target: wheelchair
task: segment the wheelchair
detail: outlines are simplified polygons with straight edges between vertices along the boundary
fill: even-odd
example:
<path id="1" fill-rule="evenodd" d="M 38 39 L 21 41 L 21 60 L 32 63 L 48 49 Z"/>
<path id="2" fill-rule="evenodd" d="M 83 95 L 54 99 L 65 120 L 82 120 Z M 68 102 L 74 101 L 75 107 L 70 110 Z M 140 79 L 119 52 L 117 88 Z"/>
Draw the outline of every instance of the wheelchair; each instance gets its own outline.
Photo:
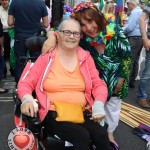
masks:
<path id="1" fill-rule="evenodd" d="M 44 122 L 40 122 L 39 115 L 37 114 L 36 116 L 32 117 L 26 116 L 22 114 L 21 113 L 20 109 L 21 103 L 22 102 L 18 99 L 17 90 L 13 93 L 14 104 L 15 102 L 15 108 L 14 113 L 15 111 L 15 119 L 21 118 L 21 120 L 25 123 L 24 126 L 26 128 L 30 130 L 33 134 L 35 138 L 35 144 L 33 148 L 33 150 L 71 150 L 73 149 L 73 145 L 67 141 L 64 141 L 62 140 L 56 135 L 51 134 L 46 132 L 44 126 Z M 39 48 L 37 48 L 37 50 L 41 50 L 43 44 L 46 39 L 45 37 L 38 37 L 38 39 L 34 37 L 27 40 L 26 45 L 29 50 L 36 50 L 35 47 L 36 43 L 40 41 Z M 92 141 L 89 146 L 89 150 L 96 150 L 96 149 L 92 143 Z M 111 150 L 118 150 L 118 148 L 112 143 L 110 143 L 112 148 Z M 33 58 L 22 58 L 25 63 L 26 65 L 28 61 L 28 60 Z M 36 94 L 33 91 L 33 96 L 34 98 Z M 33 63 L 35 60 L 34 58 L 34 60 Z"/>
<path id="2" fill-rule="evenodd" d="M 25 126 L 24 127 L 30 130 L 33 134 L 35 138 L 35 145 L 33 150 L 71 150 L 73 149 L 73 145 L 70 142 L 61 140 L 57 135 L 55 135 L 48 133 L 48 135 L 44 127 L 44 123 L 42 122 L 40 122 L 39 115 L 37 114 L 33 117 L 26 116 L 20 113 L 22 112 L 20 110 L 21 102 L 18 98 L 16 90 L 13 94 L 13 98 L 15 103 L 15 117 L 19 117 L 19 119 L 21 115 L 23 117 L 21 117 L 24 122 L 25 122 Z M 111 150 L 119 150 L 117 146 L 110 142 L 111 148 Z M 95 146 L 91 142 L 89 146 L 89 150 L 96 150 Z M 106 127 L 107 129 L 107 124 Z M 33 94 L 34 96 L 34 93 Z"/>

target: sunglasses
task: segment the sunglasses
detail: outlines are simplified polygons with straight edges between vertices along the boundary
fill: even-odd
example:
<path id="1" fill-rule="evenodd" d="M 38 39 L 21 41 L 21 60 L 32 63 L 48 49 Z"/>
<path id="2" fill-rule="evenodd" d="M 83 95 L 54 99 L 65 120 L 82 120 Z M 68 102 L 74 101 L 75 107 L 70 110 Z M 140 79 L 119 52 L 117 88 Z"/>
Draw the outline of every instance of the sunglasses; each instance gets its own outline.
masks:
<path id="1" fill-rule="evenodd" d="M 107 1 L 106 4 L 115 3 L 112 1 Z"/>

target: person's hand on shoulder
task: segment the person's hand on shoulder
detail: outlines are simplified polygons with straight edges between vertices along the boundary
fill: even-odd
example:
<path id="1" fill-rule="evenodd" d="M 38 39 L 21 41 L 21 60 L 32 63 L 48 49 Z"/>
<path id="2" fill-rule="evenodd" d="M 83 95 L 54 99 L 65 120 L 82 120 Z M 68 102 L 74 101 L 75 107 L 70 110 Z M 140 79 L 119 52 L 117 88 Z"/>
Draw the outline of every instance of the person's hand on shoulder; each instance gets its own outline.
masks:
<path id="1" fill-rule="evenodd" d="M 48 52 L 53 50 L 55 48 L 57 40 L 56 42 L 56 36 L 54 35 L 54 31 L 49 31 L 47 35 L 48 39 L 44 42 L 42 49 L 42 53 L 43 55 Z"/>

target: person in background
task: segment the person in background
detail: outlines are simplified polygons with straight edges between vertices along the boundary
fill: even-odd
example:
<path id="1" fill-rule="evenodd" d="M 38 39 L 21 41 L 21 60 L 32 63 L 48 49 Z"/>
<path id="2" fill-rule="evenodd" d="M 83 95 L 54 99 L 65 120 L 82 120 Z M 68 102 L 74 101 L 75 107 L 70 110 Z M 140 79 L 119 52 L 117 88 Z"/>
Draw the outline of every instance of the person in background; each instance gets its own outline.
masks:
<path id="1" fill-rule="evenodd" d="M 35 88 L 37 99 L 41 107 L 39 109 L 39 113 L 41 121 L 44 120 L 46 131 L 58 136 L 60 138 L 65 141 L 71 142 L 73 145 L 73 150 L 87 150 L 91 139 L 95 147 L 96 145 L 96 150 L 110 150 L 110 145 L 106 129 L 106 128 L 98 123 L 105 117 L 104 104 L 107 99 L 107 87 L 104 81 L 99 78 L 99 75 L 92 58 L 89 53 L 78 46 L 80 40 L 81 34 L 81 28 L 79 23 L 74 19 L 70 18 L 62 21 L 58 28 L 58 30 L 55 34 L 57 38 L 58 42 L 55 49 L 51 52 L 39 57 L 29 72 L 27 76 L 19 81 L 18 86 L 18 95 L 22 102 L 21 107 L 21 112 L 26 115 L 30 116 L 34 116 L 38 109 L 34 107 L 34 100 L 32 96 L 32 93 Z M 55 102 L 62 102 L 67 104 L 71 104 L 85 106 L 85 110 L 83 111 L 84 117 L 85 122 L 77 123 L 68 121 L 57 121 L 57 110 L 55 106 Z"/>
<path id="2" fill-rule="evenodd" d="M 0 8 L 0 16 L 3 27 L 4 39 L 4 53 L 5 67 L 3 75 L 4 78 L 6 78 L 7 72 L 6 61 L 10 62 L 9 61 L 10 57 L 10 38 L 8 33 L 9 27 L 7 20 L 8 22 L 8 10 L 9 0 L 0 0 L 1 5 Z M 10 67 L 9 70 L 11 74 L 12 75 L 13 75 L 13 71 L 10 65 L 8 66 Z"/>
<path id="3" fill-rule="evenodd" d="M 140 29 L 144 46 L 146 50 L 146 56 L 145 67 L 140 78 L 139 84 L 138 86 L 137 95 L 138 103 L 141 107 L 146 108 L 150 108 L 150 104 L 147 98 L 149 85 L 150 81 L 150 1 L 149 3 L 144 9 L 140 17 Z M 146 25 L 145 21 L 148 19 L 149 19 L 148 23 L 147 34 L 146 31 Z"/>
<path id="4" fill-rule="evenodd" d="M 2 24 L 0 19 L 0 81 L 2 79 L 3 75 L 4 65 L 4 61 L 3 57 L 4 53 L 4 48 L 3 44 L 4 40 L 3 33 L 3 29 Z M 6 93 L 9 91 L 6 89 L 0 88 L 0 94 Z"/>
<path id="5" fill-rule="evenodd" d="M 109 13 L 107 14 L 111 14 L 115 15 L 115 4 L 113 0 L 107 0 L 105 3 L 104 7 L 102 12 L 105 14 Z"/>
<path id="6" fill-rule="evenodd" d="M 130 12 L 126 6 L 124 8 L 122 19 L 122 26 L 125 26 L 127 21 L 130 14 Z"/>
<path id="7" fill-rule="evenodd" d="M 134 88 L 135 88 L 135 80 L 138 74 L 139 63 L 139 59 L 140 55 L 143 45 L 143 41 L 142 39 L 140 30 L 139 25 L 139 20 L 140 16 L 142 13 L 142 9 L 138 6 L 139 2 L 139 0 L 127 0 L 127 6 L 129 10 L 130 11 L 131 11 L 130 15 L 126 24 L 124 27 L 122 27 L 124 33 L 128 38 L 131 48 L 132 57 L 131 60 L 131 72 L 130 76 L 129 87 Z"/>
<path id="8" fill-rule="evenodd" d="M 128 41 L 121 30 L 121 28 L 115 24 L 113 20 L 106 15 L 104 16 L 97 8 L 93 3 L 89 2 L 85 3 L 81 3 L 75 6 L 73 10 L 72 17 L 79 21 L 80 23 L 83 34 L 83 38 L 81 39 L 80 46 L 86 50 L 90 51 L 100 75 L 100 78 L 106 82 L 108 89 L 108 100 L 105 105 L 105 113 L 106 111 L 105 121 L 108 125 L 108 130 L 109 140 L 117 146 L 117 144 L 114 138 L 113 133 L 118 125 L 122 99 L 126 97 L 128 93 L 128 79 L 130 71 L 131 55 L 130 46 Z M 43 48 L 43 53 L 53 50 L 56 39 L 53 32 L 51 30 L 48 34 L 48 40 L 44 43 Z"/>
<path id="9" fill-rule="evenodd" d="M 51 9 L 49 5 L 47 0 L 42 0 L 45 2 L 48 14 L 48 28 L 47 26 L 46 31 L 50 31 L 49 30 L 51 27 L 51 22 L 52 14 Z M 41 18 L 41 22 L 42 24 L 42 20 Z"/>
<path id="10" fill-rule="evenodd" d="M 46 6 L 48 14 L 48 28 L 47 26 L 46 31 L 49 31 L 51 27 L 51 20 L 52 16 L 51 9 L 47 6 Z"/>
<path id="11" fill-rule="evenodd" d="M 14 26 L 14 36 L 15 40 L 14 47 L 14 51 L 16 59 L 16 67 L 14 71 L 15 79 L 15 80 L 17 84 L 19 80 L 21 75 L 24 68 L 24 64 L 25 63 L 21 62 L 20 57 L 26 57 L 28 50 L 25 45 L 25 43 L 26 39 L 27 39 L 34 36 L 40 32 L 41 30 L 41 26 L 42 26 L 45 28 L 49 27 L 48 26 L 48 13 L 47 11 L 45 2 L 42 0 L 27 0 L 23 1 L 13 0 L 10 4 L 9 10 L 8 21 L 8 25 L 10 26 Z M 35 52 L 30 52 L 30 56 L 32 57 L 36 57 L 39 56 L 39 53 L 34 51 Z M 41 24 L 40 20 L 41 20 L 42 17 L 42 25 Z"/>

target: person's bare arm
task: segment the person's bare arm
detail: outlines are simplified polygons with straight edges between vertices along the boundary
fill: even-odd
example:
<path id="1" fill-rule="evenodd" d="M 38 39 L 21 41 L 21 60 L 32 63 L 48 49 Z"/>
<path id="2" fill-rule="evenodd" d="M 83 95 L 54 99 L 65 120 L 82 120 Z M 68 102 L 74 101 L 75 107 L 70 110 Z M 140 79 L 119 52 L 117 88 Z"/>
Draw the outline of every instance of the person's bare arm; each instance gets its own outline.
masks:
<path id="1" fill-rule="evenodd" d="M 14 25 L 14 16 L 10 15 L 8 15 L 8 25 L 11 27 L 15 26 Z"/>
<path id="2" fill-rule="evenodd" d="M 4 39 L 3 35 L 1 38 L 0 36 L 0 49 L 1 47 L 0 51 L 3 56 L 4 54 L 4 46 L 3 45 Z"/>
<path id="3" fill-rule="evenodd" d="M 42 26 L 45 28 L 49 27 L 48 26 L 48 16 L 44 16 L 46 17 L 42 17 Z"/>
<path id="4" fill-rule="evenodd" d="M 121 88 L 123 84 L 125 79 L 123 78 L 118 78 L 118 82 L 115 88 L 114 93 L 116 94 Z"/>
<path id="5" fill-rule="evenodd" d="M 42 49 L 42 54 L 44 54 L 48 52 L 53 50 L 55 47 L 57 41 L 56 40 L 56 36 L 54 35 L 54 31 L 49 31 L 47 34 L 48 39 L 44 42 Z"/>
<path id="6" fill-rule="evenodd" d="M 1 38 L 0 36 L 0 47 L 3 47 L 4 39 L 3 35 Z"/>
<path id="7" fill-rule="evenodd" d="M 148 17 L 148 13 L 147 15 L 144 11 L 141 15 L 139 21 L 141 22 L 139 22 L 141 34 L 143 39 L 144 45 L 144 47 L 148 50 L 150 50 L 150 39 L 148 39 L 146 31 L 146 25 L 145 20 L 148 19 L 149 15 Z"/>

